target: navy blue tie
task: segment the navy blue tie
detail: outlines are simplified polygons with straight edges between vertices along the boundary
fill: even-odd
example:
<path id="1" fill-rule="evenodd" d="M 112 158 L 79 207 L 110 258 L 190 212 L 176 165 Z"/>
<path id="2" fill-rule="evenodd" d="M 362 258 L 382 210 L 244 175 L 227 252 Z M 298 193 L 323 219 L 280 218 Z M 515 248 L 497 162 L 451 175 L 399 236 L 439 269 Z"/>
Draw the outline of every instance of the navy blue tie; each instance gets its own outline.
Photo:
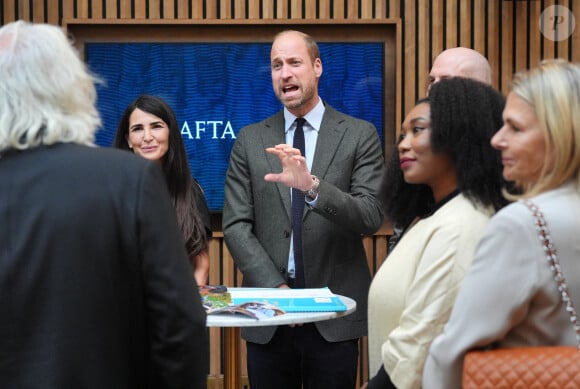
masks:
<path id="1" fill-rule="evenodd" d="M 297 189 L 292 188 L 292 221 L 293 244 L 295 273 L 295 280 L 294 284 L 296 288 L 305 288 L 304 268 L 302 250 L 302 222 L 305 200 L 305 196 L 303 192 Z M 305 156 L 305 144 L 303 126 L 305 122 L 305 118 L 297 118 L 293 141 L 293 147 L 300 150 L 302 156 Z"/>

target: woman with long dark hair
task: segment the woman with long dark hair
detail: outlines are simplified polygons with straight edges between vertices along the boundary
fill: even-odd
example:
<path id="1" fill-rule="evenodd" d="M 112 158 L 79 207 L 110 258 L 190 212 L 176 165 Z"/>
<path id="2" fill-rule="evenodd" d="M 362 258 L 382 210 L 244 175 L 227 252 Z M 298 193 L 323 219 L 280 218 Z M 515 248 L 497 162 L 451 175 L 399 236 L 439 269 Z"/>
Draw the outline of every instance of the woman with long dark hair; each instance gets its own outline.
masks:
<path id="1" fill-rule="evenodd" d="M 182 232 L 188 254 L 194 267 L 194 276 L 199 286 L 207 283 L 209 271 L 208 238 L 211 234 L 210 216 L 202 189 L 198 183 L 192 178 L 184 144 L 174 112 L 164 100 L 158 97 L 149 95 L 141 95 L 127 106 L 120 120 L 112 147 L 131 151 L 144 158 L 158 162 L 163 170 L 176 213 L 179 226 Z"/>

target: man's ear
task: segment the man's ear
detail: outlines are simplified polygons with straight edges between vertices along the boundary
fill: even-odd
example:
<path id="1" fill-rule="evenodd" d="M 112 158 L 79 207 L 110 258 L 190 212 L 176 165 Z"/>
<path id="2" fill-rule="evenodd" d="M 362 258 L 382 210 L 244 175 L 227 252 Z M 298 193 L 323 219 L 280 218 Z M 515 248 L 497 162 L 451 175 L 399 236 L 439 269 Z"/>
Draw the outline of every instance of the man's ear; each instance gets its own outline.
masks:
<path id="1" fill-rule="evenodd" d="M 316 77 L 319 78 L 321 77 L 323 71 L 321 59 L 320 58 L 316 58 L 314 62 L 314 69 Z"/>

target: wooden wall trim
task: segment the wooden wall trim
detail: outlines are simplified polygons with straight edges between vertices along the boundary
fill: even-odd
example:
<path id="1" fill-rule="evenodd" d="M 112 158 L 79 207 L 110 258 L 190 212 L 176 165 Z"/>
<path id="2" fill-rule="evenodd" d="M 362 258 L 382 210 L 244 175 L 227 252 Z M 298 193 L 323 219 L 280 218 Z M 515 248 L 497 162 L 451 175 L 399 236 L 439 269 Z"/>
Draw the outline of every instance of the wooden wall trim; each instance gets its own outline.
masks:
<path id="1" fill-rule="evenodd" d="M 160 25 L 168 26 L 169 25 L 214 25 L 227 26 L 238 25 L 251 26 L 270 25 L 277 26 L 281 28 L 291 25 L 359 25 L 363 26 L 374 25 L 395 25 L 401 22 L 401 18 L 368 19 L 370 20 L 356 19 L 313 19 L 298 19 L 294 20 L 280 19 L 235 19 L 231 20 L 215 19 L 154 19 L 142 18 L 120 19 L 94 18 L 76 18 L 64 17 L 61 24 L 65 28 L 69 25 Z"/>

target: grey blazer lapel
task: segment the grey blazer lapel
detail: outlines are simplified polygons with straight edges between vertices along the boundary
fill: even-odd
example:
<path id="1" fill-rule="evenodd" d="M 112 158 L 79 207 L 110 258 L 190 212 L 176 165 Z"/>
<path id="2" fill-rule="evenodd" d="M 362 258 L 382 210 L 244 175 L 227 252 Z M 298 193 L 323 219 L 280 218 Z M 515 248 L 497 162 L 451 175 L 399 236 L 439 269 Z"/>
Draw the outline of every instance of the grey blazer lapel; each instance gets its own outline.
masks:
<path id="1" fill-rule="evenodd" d="M 264 148 L 272 147 L 278 144 L 285 143 L 284 118 L 283 111 L 279 111 L 277 114 L 264 121 L 264 130 L 261 135 Z M 291 203 L 290 188 L 281 183 L 276 183 L 279 193 L 289 218 L 291 215 Z M 275 156 L 265 152 L 269 167 L 269 171 L 273 173 L 280 173 L 282 170 L 282 166 L 280 160 Z"/>
<path id="2" fill-rule="evenodd" d="M 326 105 L 325 111 L 319 132 L 315 152 L 315 156 L 311 172 L 312 174 L 322 178 L 324 177 L 334 157 L 347 129 L 347 128 L 344 124 L 345 121 L 338 112 L 328 105 Z"/>

